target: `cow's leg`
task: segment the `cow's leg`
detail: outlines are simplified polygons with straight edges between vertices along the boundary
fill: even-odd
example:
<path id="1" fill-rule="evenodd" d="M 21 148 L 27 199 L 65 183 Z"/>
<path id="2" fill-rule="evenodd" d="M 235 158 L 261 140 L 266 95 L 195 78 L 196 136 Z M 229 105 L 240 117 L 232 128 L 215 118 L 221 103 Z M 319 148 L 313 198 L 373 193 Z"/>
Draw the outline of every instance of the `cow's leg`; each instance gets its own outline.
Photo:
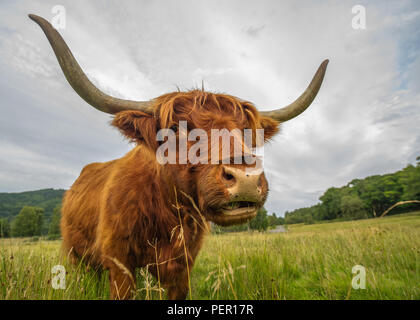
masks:
<path id="1" fill-rule="evenodd" d="M 173 261 L 168 262 L 160 265 L 159 270 L 159 275 L 160 281 L 162 285 L 167 291 L 167 295 L 168 299 L 173 300 L 182 300 L 186 299 L 189 287 L 188 276 L 187 268 L 183 262 Z M 157 279 L 158 277 L 156 268 L 151 268 L 150 271 Z"/>
<path id="2" fill-rule="evenodd" d="M 188 276 L 187 270 L 185 269 L 184 271 L 179 274 L 178 274 L 176 278 L 173 282 L 166 286 L 168 294 L 167 292 L 168 299 L 173 300 L 185 300 L 187 296 L 189 287 Z"/>
<path id="3" fill-rule="evenodd" d="M 135 268 L 130 266 L 124 259 L 120 259 L 109 255 L 108 254 L 104 260 L 104 267 L 109 270 L 110 289 L 110 293 L 111 299 L 118 300 L 124 300 L 132 298 L 132 291 L 135 290 Z"/>

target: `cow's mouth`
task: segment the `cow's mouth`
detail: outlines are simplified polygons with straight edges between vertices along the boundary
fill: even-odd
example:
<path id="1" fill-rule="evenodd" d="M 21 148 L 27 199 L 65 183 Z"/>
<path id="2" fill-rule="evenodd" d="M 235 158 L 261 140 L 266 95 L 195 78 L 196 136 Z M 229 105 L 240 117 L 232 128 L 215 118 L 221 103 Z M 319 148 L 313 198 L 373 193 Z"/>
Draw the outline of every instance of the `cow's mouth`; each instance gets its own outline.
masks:
<path id="1" fill-rule="evenodd" d="M 256 203 L 255 202 L 243 201 L 233 201 L 235 202 L 230 202 L 222 206 L 220 210 L 222 214 L 230 216 L 245 215 L 252 215 L 256 213 L 258 207 Z"/>
<path id="2" fill-rule="evenodd" d="M 220 205 L 214 209 L 214 213 L 211 217 L 210 220 L 219 225 L 223 226 L 227 226 L 245 223 L 246 222 L 254 218 L 257 214 L 258 210 L 261 206 L 261 204 L 256 202 L 244 201 L 236 201 L 232 202 L 228 202 L 224 204 Z"/>

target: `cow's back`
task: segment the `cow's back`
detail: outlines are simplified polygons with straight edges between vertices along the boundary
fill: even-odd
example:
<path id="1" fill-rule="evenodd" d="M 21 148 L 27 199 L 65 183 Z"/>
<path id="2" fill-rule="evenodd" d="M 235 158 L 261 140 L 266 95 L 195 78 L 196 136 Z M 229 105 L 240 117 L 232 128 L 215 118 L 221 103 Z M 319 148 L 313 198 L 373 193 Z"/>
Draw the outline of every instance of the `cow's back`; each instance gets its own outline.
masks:
<path id="1" fill-rule="evenodd" d="M 99 219 L 99 215 L 100 197 L 112 170 L 115 160 L 110 162 L 100 163 L 93 163 L 84 167 L 80 175 L 73 185 L 65 194 L 63 201 L 61 224 L 61 228 L 63 240 L 63 248 L 66 253 L 71 253 L 71 255 L 90 263 L 94 264 L 98 264 L 97 250 L 95 248 L 95 244 Z"/>

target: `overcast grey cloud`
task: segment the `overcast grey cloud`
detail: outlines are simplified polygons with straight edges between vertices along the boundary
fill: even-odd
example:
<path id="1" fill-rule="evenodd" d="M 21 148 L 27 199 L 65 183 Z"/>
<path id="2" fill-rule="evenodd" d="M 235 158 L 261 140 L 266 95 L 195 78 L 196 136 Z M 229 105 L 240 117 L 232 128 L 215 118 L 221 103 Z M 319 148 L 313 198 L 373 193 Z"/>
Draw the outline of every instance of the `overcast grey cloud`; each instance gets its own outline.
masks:
<path id="1" fill-rule="evenodd" d="M 326 187 L 343 185 L 354 178 L 395 171 L 414 161 L 420 153 L 420 5 L 418 1 L 98 1 L 38 1 L 0 2 L 0 192 L 7 192 L 49 188 L 69 188 L 85 164 L 119 158 L 132 147 L 109 124 L 110 116 L 96 111 L 79 98 L 66 81 L 44 35 L 38 26 L 26 17 L 28 13 L 35 13 L 50 20 L 55 15 L 50 11 L 58 3 L 66 8 L 66 29 L 60 31 L 83 68 L 95 84 L 108 93 L 118 97 L 132 99 L 149 99 L 170 91 L 201 86 L 202 80 L 207 90 L 228 93 L 253 102 L 262 111 L 290 103 L 304 90 L 320 62 L 327 57 L 331 60 L 323 86 L 312 106 L 301 116 L 283 125 L 281 132 L 265 149 L 265 165 L 271 191 L 267 204 L 268 209 L 279 213 L 315 203 Z M 365 5 L 367 20 L 366 29 L 354 30 L 351 25 L 353 5 Z"/>

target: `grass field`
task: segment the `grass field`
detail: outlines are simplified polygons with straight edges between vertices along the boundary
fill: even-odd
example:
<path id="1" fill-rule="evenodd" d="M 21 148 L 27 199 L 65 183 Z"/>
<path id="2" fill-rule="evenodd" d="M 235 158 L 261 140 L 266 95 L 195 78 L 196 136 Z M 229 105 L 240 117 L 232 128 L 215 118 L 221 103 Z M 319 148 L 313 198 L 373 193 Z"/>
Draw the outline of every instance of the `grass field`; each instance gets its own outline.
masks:
<path id="1" fill-rule="evenodd" d="M 198 257 L 191 275 L 191 299 L 416 299 L 420 299 L 420 211 L 377 219 L 307 225 L 290 225 L 287 233 L 270 234 L 266 233 L 244 233 L 209 235 Z M 109 298 L 107 273 L 98 276 L 94 271 L 87 271 L 83 265 L 74 266 L 59 260 L 60 241 L 41 241 L 31 242 L 26 239 L 0 239 L 0 299 L 105 299 Z M 139 270 L 137 276 L 138 287 L 136 299 L 160 299 L 159 288 L 156 282 L 147 274 L 147 270 Z M 51 267 L 62 263 L 66 269 L 66 289 L 53 289 L 51 284 L 52 278 Z M 352 289 L 352 267 L 360 264 L 366 269 L 366 289 Z"/>

